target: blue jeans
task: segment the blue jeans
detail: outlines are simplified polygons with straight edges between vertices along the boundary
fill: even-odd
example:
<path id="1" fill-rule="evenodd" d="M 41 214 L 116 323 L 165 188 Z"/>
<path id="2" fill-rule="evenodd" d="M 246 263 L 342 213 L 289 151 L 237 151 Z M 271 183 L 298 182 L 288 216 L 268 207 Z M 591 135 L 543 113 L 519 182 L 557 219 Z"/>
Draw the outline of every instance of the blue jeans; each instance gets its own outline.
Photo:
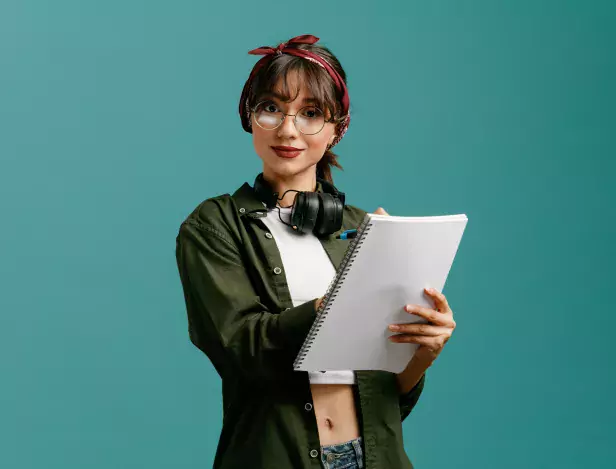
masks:
<path id="1" fill-rule="evenodd" d="M 361 448 L 362 438 L 358 437 L 359 438 L 347 442 L 333 445 L 321 446 L 321 459 L 324 469 L 363 469 L 364 467 L 363 453 Z"/>

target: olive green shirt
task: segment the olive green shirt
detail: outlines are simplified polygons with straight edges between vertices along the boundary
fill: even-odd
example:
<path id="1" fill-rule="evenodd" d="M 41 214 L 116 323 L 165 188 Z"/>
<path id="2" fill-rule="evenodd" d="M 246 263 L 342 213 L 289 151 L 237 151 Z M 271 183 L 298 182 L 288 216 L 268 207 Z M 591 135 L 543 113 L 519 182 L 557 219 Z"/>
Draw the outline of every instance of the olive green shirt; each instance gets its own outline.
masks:
<path id="1" fill-rule="evenodd" d="M 187 309 L 189 337 L 193 344 L 206 354 L 222 379 L 223 423 L 213 467 L 222 469 L 321 468 L 320 445 L 309 380 L 307 372 L 294 371 L 293 363 L 316 316 L 314 300 L 293 307 L 281 257 L 275 241 L 261 218 L 268 213 L 248 183 L 244 183 L 233 195 L 225 194 L 201 202 L 181 225 L 176 240 L 176 257 Z M 415 406 L 424 386 L 425 375 L 408 394 L 400 395 L 395 374 L 382 371 L 357 371 L 354 389 L 367 469 L 413 468 L 404 450 L 401 423 Z M 357 228 L 366 212 L 354 206 L 345 205 L 342 230 L 319 239 L 335 267 L 339 267 L 350 240 L 335 239 L 335 235 L 347 229 Z M 347 330 L 340 333 L 352 334 L 352 323 Z M 324 192 L 319 182 L 316 192 Z"/>

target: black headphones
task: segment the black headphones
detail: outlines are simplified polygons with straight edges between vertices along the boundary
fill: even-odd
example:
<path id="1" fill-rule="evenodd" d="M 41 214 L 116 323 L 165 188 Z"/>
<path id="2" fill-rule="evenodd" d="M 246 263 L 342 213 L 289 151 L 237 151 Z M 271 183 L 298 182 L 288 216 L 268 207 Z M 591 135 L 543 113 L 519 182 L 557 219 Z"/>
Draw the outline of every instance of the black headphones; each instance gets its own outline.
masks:
<path id="1" fill-rule="evenodd" d="M 291 224 L 285 223 L 301 233 L 313 233 L 317 236 L 326 236 L 339 230 L 342 225 L 345 198 L 345 194 L 339 191 L 330 183 L 321 178 L 317 177 L 317 182 L 321 183 L 324 192 L 294 191 L 297 192 L 291 213 Z M 278 192 L 274 192 L 261 173 L 255 178 L 254 189 L 259 199 L 270 209 L 277 208 Z"/>

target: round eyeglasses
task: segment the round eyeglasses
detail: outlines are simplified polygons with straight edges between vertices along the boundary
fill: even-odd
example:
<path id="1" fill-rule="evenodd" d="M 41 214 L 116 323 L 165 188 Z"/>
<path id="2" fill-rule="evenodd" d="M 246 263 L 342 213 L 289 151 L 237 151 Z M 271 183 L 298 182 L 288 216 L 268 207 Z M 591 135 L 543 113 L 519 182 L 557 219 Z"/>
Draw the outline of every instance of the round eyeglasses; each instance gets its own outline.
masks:
<path id="1" fill-rule="evenodd" d="M 258 126 L 266 130 L 273 130 L 280 126 L 286 116 L 290 116 L 294 117 L 294 123 L 297 130 L 306 135 L 313 135 L 319 133 L 323 128 L 326 121 L 323 113 L 318 107 L 312 106 L 306 106 L 302 108 L 295 114 L 287 114 L 280 111 L 275 103 L 270 100 L 259 102 L 252 110 L 254 119 Z"/>

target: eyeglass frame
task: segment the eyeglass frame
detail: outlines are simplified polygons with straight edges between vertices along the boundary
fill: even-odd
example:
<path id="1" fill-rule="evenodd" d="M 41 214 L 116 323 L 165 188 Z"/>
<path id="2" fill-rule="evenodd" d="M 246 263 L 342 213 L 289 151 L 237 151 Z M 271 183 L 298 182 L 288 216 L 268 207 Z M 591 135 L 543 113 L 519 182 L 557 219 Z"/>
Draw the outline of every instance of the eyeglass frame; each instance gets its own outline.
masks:
<path id="1" fill-rule="evenodd" d="M 289 114 L 279 111 L 282 116 L 278 125 L 270 129 L 262 127 L 254 117 L 254 119 L 257 125 L 261 128 L 265 130 L 275 130 L 281 126 L 287 116 L 292 116 L 295 118 L 293 120 L 295 128 L 301 133 L 305 135 L 315 135 L 319 133 L 324 129 L 325 123 L 333 123 L 331 122 L 339 123 L 344 121 L 345 117 L 335 118 L 331 118 L 327 120 L 324 119 L 323 125 L 317 132 L 313 133 L 305 133 L 298 128 L 297 125 L 296 118 L 300 111 L 306 108 L 316 108 L 325 116 L 323 112 L 319 107 L 310 105 L 308 106 L 304 106 L 299 109 L 298 113 L 294 114 Z M 254 115 L 258 106 L 268 101 L 272 101 L 270 99 L 266 99 L 258 102 L 251 110 L 251 119 Z"/>

